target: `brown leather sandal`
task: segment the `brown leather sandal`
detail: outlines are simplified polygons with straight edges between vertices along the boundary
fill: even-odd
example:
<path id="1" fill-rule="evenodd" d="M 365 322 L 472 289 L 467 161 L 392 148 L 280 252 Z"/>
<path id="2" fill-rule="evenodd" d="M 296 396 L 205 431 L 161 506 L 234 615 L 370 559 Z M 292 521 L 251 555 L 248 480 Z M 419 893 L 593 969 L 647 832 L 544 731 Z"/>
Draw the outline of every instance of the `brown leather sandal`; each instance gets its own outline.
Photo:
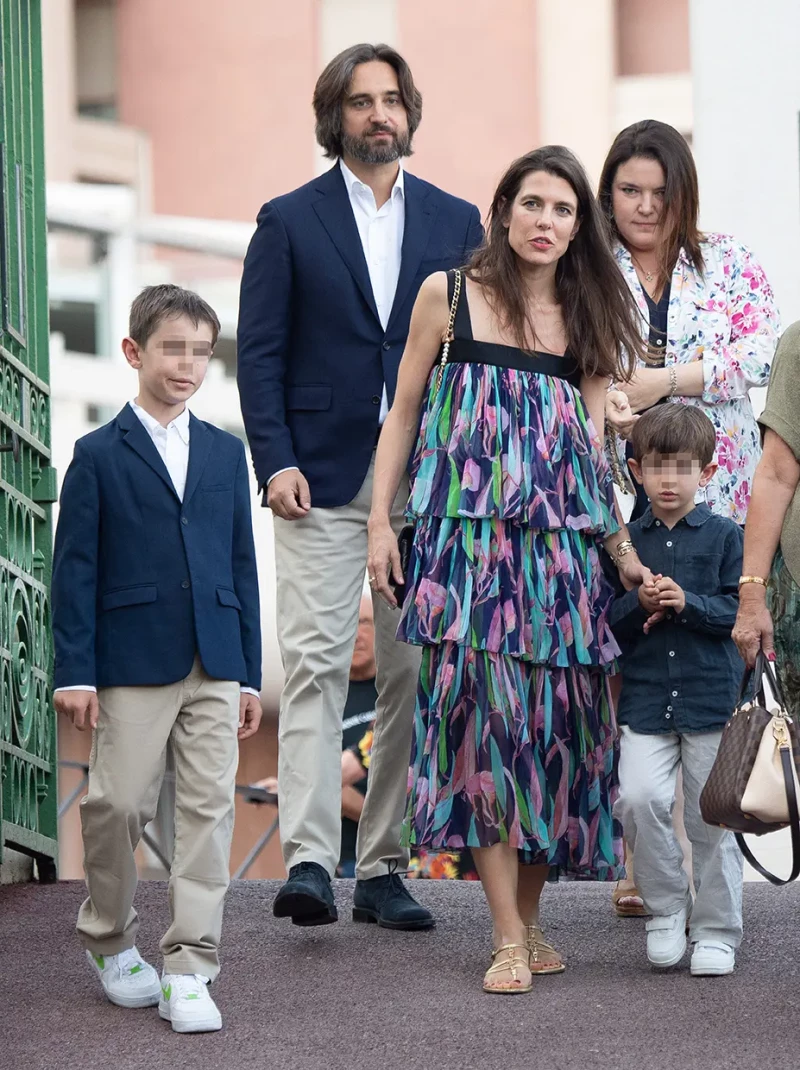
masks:
<path id="1" fill-rule="evenodd" d="M 520 965 L 529 969 L 530 951 L 526 945 L 511 943 L 502 946 L 492 952 L 492 964 L 486 972 L 483 984 L 483 991 L 492 994 L 516 994 L 527 993 L 532 990 L 532 980 L 525 985 L 517 984 L 517 970 Z M 512 984 L 500 985 L 493 985 L 488 982 L 491 975 L 504 971 L 511 974 Z M 504 952 L 513 952 L 501 962 L 496 962 L 496 957 Z M 526 955 L 525 959 L 514 953 L 518 948 Z"/>
<path id="2" fill-rule="evenodd" d="M 635 886 L 629 883 L 621 888 L 622 882 L 617 882 L 612 894 L 612 903 L 616 914 L 620 917 L 650 917 L 650 913 L 647 909 Z"/>
<path id="3" fill-rule="evenodd" d="M 551 945 L 545 941 L 543 931 L 539 925 L 527 925 L 527 944 L 530 955 L 529 966 L 532 976 L 564 973 L 566 966 L 559 952 Z"/>

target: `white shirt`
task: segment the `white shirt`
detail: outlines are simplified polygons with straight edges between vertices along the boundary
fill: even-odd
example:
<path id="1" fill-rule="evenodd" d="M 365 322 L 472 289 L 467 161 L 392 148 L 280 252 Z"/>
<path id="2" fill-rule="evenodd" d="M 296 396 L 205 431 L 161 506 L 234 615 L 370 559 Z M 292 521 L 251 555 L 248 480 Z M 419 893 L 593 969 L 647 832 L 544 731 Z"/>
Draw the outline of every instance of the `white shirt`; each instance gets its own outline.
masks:
<path id="1" fill-rule="evenodd" d="M 187 408 L 165 427 L 154 417 L 132 400 L 129 405 L 148 433 L 164 463 L 177 495 L 182 502 L 184 493 L 188 469 L 190 442 L 190 414 Z M 55 693 L 74 690 L 96 691 L 95 686 L 83 685 L 71 685 L 67 687 L 58 688 Z M 248 687 L 242 687 L 241 692 L 258 695 L 257 691 Z"/>
<path id="2" fill-rule="evenodd" d="M 401 166 L 390 196 L 384 205 L 378 210 L 373 191 L 364 183 L 340 159 L 340 167 L 361 241 L 377 310 L 382 327 L 386 330 L 393 305 L 400 273 L 405 222 L 404 172 Z M 387 392 L 384 385 L 378 422 L 382 425 L 388 412 Z M 295 465 L 277 471 L 270 476 L 267 485 L 283 471 L 296 470 Z"/>

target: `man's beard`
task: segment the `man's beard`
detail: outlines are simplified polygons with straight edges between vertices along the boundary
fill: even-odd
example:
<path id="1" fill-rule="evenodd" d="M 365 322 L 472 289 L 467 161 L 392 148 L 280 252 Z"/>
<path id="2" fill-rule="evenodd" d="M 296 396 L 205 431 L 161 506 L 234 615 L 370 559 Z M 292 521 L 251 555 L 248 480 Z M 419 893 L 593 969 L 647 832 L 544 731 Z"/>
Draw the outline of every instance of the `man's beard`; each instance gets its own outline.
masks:
<path id="1" fill-rule="evenodd" d="M 343 152 L 363 163 L 371 165 L 387 164 L 409 155 L 411 150 L 411 138 L 407 133 L 401 134 L 378 127 L 373 133 L 384 132 L 391 134 L 391 142 L 377 142 L 369 134 L 361 136 L 353 136 L 342 133 L 342 142 Z"/>

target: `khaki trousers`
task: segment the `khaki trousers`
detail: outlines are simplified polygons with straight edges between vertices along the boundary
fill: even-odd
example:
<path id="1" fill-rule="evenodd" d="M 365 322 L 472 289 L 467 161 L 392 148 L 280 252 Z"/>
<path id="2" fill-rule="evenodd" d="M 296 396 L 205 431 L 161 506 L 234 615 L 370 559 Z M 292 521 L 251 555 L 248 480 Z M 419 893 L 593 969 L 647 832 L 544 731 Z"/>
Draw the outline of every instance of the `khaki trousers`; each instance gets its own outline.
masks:
<path id="1" fill-rule="evenodd" d="M 174 757 L 176 792 L 174 857 L 169 882 L 171 924 L 160 945 L 168 973 L 199 973 L 213 980 L 219 971 L 218 950 L 220 939 L 224 896 L 228 885 L 238 747 L 239 683 L 209 678 L 197 657 L 186 679 L 166 686 L 105 688 L 98 691 L 99 717 L 90 757 L 89 789 L 80 806 L 88 896 L 80 908 L 77 930 L 85 947 L 96 954 L 115 954 L 134 945 L 139 920 L 133 906 L 137 875 L 134 853 L 145 825 L 154 818 L 165 767 L 167 744 L 170 740 Z"/>
<path id="2" fill-rule="evenodd" d="M 339 859 L 341 834 L 341 756 L 342 722 L 365 575 L 367 551 L 367 521 L 371 504 L 375 457 L 357 497 L 345 507 L 312 508 L 307 516 L 291 522 L 275 517 L 278 635 L 286 677 L 280 705 L 278 791 L 282 848 L 287 869 L 302 862 L 316 862 L 333 876 Z M 399 844 L 405 808 L 414 706 L 421 651 L 395 639 L 400 614 L 375 595 L 374 600 L 378 697 L 367 793 L 359 825 L 356 876 L 362 880 L 386 874 L 392 862 L 401 870 L 407 866 L 408 855 Z M 408 495 L 408 480 L 404 477 L 393 507 L 392 525 L 399 532 Z"/>

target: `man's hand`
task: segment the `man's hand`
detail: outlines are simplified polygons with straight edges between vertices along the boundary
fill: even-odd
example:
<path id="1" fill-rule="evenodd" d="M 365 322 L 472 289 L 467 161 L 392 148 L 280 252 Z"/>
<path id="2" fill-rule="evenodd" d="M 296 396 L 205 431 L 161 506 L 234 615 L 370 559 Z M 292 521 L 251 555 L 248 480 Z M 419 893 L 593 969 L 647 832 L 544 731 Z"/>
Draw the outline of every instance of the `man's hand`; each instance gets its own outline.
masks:
<path id="1" fill-rule="evenodd" d="M 267 504 L 274 514 L 286 520 L 294 520 L 307 515 L 311 507 L 309 486 L 305 478 L 299 470 L 293 469 L 278 474 L 269 484 L 267 490 Z"/>
<path id="2" fill-rule="evenodd" d="M 70 691 L 56 691 L 53 701 L 56 711 L 60 714 L 67 716 L 78 730 L 83 731 L 88 727 L 93 730 L 97 727 L 99 712 L 99 704 L 96 692 L 81 690 L 72 690 Z"/>
<path id="3" fill-rule="evenodd" d="M 262 709 L 259 697 L 243 691 L 240 696 L 238 739 L 241 741 L 254 735 L 258 730 L 262 716 Z"/>
<path id="4" fill-rule="evenodd" d="M 668 577 L 661 577 L 656 584 L 659 606 L 663 609 L 670 609 L 679 614 L 685 607 L 686 601 L 685 592 L 675 581 Z"/>

